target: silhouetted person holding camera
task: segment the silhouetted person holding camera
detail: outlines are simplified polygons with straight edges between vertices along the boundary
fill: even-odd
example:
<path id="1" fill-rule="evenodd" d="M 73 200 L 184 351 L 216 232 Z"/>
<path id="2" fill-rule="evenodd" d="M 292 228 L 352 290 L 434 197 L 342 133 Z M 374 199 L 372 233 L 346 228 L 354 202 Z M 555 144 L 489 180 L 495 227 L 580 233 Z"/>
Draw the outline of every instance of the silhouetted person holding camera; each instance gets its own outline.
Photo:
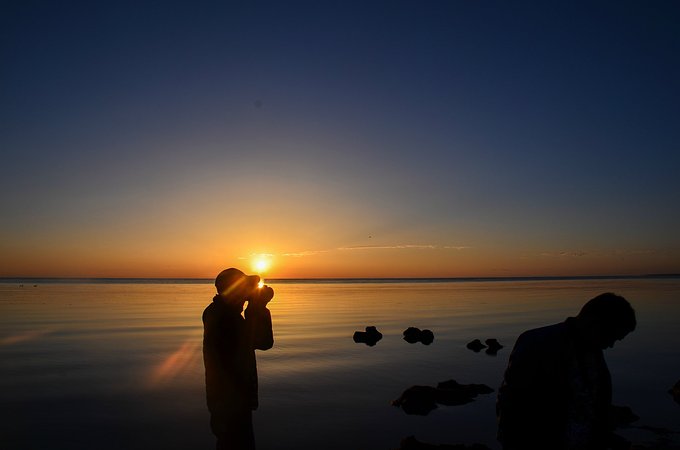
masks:
<path id="1" fill-rule="evenodd" d="M 607 292 L 594 298 L 583 306 L 578 316 L 569 318 L 564 322 L 524 332 L 518 339 L 512 352 L 498 396 L 497 406 L 498 426 L 498 437 L 505 450 L 597 450 L 629 448 L 629 443 L 613 433 L 611 414 L 612 387 L 610 374 L 602 350 L 609 348 L 636 328 L 635 311 L 623 297 Z"/>
<path id="2" fill-rule="evenodd" d="M 260 280 L 258 275 L 247 276 L 238 269 L 230 268 L 220 272 L 215 281 L 217 295 L 203 313 L 204 334 L 203 349 L 205 369 L 207 402 L 211 417 L 210 421 L 211 429 L 217 439 L 216 449 L 251 450 L 255 448 L 252 418 L 252 411 L 258 408 L 258 386 L 255 349 L 266 350 L 273 346 L 273 337 L 271 315 L 266 306 L 275 293 L 269 286 L 257 287 Z M 244 312 L 243 307 L 247 300 L 248 306 Z"/>

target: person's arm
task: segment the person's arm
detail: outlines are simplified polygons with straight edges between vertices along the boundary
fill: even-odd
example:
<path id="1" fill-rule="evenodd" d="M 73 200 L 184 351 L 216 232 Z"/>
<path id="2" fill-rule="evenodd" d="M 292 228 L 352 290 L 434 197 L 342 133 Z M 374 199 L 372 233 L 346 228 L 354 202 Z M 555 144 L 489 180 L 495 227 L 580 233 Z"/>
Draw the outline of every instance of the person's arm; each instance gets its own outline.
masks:
<path id="1" fill-rule="evenodd" d="M 250 299 L 245 312 L 245 318 L 252 337 L 252 344 L 254 349 L 265 350 L 272 348 L 274 343 L 272 325 L 271 314 L 269 310 L 266 306 L 273 297 L 273 291 L 269 286 L 264 286 L 259 290 L 257 298 Z"/>

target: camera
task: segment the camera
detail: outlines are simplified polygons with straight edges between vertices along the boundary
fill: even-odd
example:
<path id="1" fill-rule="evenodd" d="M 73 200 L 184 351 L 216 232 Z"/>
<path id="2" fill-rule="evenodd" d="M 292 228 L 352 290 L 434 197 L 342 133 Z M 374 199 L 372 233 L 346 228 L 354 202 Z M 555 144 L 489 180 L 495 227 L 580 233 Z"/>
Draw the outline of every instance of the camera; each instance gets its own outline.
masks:
<path id="1" fill-rule="evenodd" d="M 273 298 L 274 292 L 272 288 L 266 285 L 261 286 L 263 287 L 258 288 L 253 291 L 252 296 L 249 300 L 252 304 L 262 306 L 266 306 L 269 301 Z"/>

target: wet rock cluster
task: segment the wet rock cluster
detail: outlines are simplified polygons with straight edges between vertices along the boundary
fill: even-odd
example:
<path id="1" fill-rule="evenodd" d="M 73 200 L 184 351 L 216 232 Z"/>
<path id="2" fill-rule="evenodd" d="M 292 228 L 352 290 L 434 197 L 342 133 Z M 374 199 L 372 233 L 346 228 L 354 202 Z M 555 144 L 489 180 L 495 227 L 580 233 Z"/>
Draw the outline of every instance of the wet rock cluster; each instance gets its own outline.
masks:
<path id="1" fill-rule="evenodd" d="M 421 330 L 415 327 L 408 327 L 403 333 L 403 339 L 407 342 L 412 344 L 419 342 L 425 345 L 430 345 L 434 340 L 434 333 L 430 330 L 427 329 Z M 367 326 L 364 331 L 355 331 L 353 337 L 354 342 L 359 343 L 363 343 L 369 346 L 374 346 L 378 341 L 382 339 L 383 335 L 379 332 L 375 326 Z"/>
<path id="2" fill-rule="evenodd" d="M 492 393 L 493 389 L 486 385 L 480 384 L 460 384 L 454 380 L 449 380 L 438 383 L 437 387 L 415 385 L 405 390 L 400 397 L 392 402 L 393 406 L 401 407 L 407 415 L 427 415 L 439 405 L 456 406 L 472 402 L 478 395 Z"/>
<path id="3" fill-rule="evenodd" d="M 378 341 L 382 339 L 383 335 L 379 332 L 375 326 L 367 326 L 364 331 L 355 331 L 353 337 L 354 343 L 363 343 L 369 346 L 374 346 Z"/>
<path id="4" fill-rule="evenodd" d="M 401 408 L 406 414 L 426 416 L 440 405 L 453 406 L 462 405 L 472 402 L 479 394 L 488 394 L 495 391 L 485 384 L 461 384 L 452 379 L 438 383 L 436 387 L 415 385 L 405 390 L 396 400 L 392 401 L 392 405 Z M 467 445 L 463 444 L 431 444 L 418 441 L 415 437 L 411 436 L 401 440 L 400 450 L 491 450 L 487 446 L 480 444 Z M 428 329 L 420 329 L 416 327 L 408 327 L 403 333 L 403 339 L 410 344 L 421 343 L 428 346 L 434 342 L 434 333 Z M 363 343 L 369 346 L 373 346 L 384 337 L 375 326 L 367 326 L 364 331 L 355 331 L 353 337 L 354 343 Z M 476 352 L 486 349 L 486 354 L 495 355 L 503 346 L 495 339 L 487 339 L 484 345 L 479 339 L 475 340 L 467 344 L 468 348 Z"/>
<path id="5" fill-rule="evenodd" d="M 432 331 L 428 329 L 421 330 L 415 327 L 408 327 L 403 333 L 403 339 L 407 342 L 412 344 L 418 342 L 420 342 L 425 345 L 430 345 L 434 339 L 434 335 Z"/>
<path id="6" fill-rule="evenodd" d="M 466 347 L 471 350 L 477 353 L 486 348 L 486 352 L 487 354 L 495 356 L 499 350 L 503 348 L 503 345 L 500 344 L 497 339 L 491 338 L 486 340 L 484 345 L 479 339 L 475 339 L 467 344 Z"/>

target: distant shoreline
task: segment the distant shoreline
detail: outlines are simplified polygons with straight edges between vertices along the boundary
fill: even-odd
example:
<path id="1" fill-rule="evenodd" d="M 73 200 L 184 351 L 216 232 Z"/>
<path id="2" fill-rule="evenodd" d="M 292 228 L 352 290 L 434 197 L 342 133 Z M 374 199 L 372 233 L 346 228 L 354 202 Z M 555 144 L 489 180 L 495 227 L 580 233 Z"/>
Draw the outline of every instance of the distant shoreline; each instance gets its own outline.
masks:
<path id="1" fill-rule="evenodd" d="M 423 277 L 403 278 L 266 278 L 266 282 L 272 284 L 378 284 L 401 283 L 453 283 L 476 282 L 541 281 L 567 281 L 590 280 L 623 280 L 646 279 L 680 279 L 680 274 L 642 274 L 640 275 L 607 275 L 585 276 L 537 276 L 515 277 L 435 277 L 427 278 Z M 108 278 L 44 277 L 0 277 L 0 284 L 152 284 L 213 284 L 214 278 Z"/>

